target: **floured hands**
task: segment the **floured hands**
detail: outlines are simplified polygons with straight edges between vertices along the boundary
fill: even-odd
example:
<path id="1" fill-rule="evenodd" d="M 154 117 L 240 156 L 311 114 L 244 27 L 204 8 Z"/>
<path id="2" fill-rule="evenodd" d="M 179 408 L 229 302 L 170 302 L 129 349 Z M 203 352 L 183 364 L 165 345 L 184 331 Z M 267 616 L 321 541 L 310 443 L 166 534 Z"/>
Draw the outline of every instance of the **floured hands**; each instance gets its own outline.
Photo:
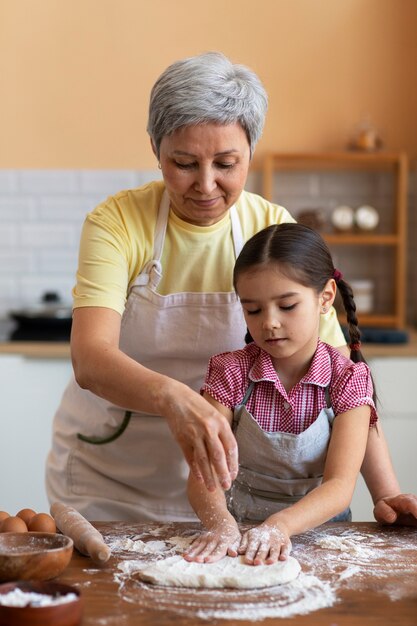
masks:
<path id="1" fill-rule="evenodd" d="M 280 560 L 286 560 L 291 550 L 292 545 L 288 534 L 283 525 L 281 528 L 276 524 L 265 522 L 245 532 L 242 539 L 239 549 L 239 554 L 245 554 L 245 561 L 249 564 L 257 565 L 266 564 L 273 564 Z"/>
<path id="2" fill-rule="evenodd" d="M 189 561 L 204 562 L 208 563 L 217 561 L 227 555 L 235 557 L 238 553 L 238 549 L 241 539 L 241 534 L 236 523 L 232 521 L 204 532 L 200 534 L 198 538 L 194 540 L 190 547 L 184 555 L 185 560 Z"/>
<path id="3" fill-rule="evenodd" d="M 374 516 L 377 521 L 383 524 L 394 524 L 410 526 L 417 526 L 417 496 L 410 494 L 397 494 L 399 495 L 383 498 L 382 498 L 375 504 L 374 511 Z"/>

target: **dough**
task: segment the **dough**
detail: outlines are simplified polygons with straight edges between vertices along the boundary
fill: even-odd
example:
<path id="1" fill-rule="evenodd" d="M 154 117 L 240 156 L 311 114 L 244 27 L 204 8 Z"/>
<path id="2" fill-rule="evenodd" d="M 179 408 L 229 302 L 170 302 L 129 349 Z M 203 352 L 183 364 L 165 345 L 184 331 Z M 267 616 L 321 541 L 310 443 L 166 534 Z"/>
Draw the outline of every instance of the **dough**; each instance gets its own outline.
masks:
<path id="1" fill-rule="evenodd" d="M 280 561 L 275 564 L 254 566 L 245 564 L 242 557 L 232 557 L 226 556 L 222 559 L 214 563 L 204 563 L 188 562 L 180 555 L 176 555 L 150 564 L 145 564 L 137 569 L 137 574 L 141 580 L 158 585 L 174 587 L 215 588 L 241 588 L 245 589 L 267 587 L 285 583 L 295 579 L 298 575 L 301 569 L 299 562 L 291 556 L 285 561 Z"/>

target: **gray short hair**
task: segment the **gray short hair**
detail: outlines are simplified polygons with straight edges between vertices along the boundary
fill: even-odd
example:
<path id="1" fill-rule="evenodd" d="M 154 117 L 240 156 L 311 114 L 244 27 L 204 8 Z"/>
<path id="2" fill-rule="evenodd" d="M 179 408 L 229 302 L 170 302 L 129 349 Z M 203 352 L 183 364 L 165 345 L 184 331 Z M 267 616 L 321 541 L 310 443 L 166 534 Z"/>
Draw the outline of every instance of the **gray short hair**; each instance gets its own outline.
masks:
<path id="1" fill-rule="evenodd" d="M 169 135 L 182 126 L 213 122 L 221 124 L 240 123 L 247 135 L 252 157 L 255 146 L 262 133 L 267 107 L 267 94 L 258 76 L 250 69 L 242 65 L 234 64 L 222 54 L 217 52 L 209 52 L 177 61 L 168 67 L 157 80 L 151 91 L 147 131 L 152 139 L 158 156 L 162 139 L 165 135 Z"/>

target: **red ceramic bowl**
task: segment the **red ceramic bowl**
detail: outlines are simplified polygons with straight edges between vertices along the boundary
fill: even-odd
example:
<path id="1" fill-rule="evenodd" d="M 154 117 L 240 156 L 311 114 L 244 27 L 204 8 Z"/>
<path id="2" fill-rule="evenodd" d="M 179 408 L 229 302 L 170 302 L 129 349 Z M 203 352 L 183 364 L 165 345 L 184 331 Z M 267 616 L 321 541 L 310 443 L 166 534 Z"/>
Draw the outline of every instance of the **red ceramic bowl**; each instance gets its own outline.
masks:
<path id="1" fill-rule="evenodd" d="M 30 581 L 21 581 L 2 584 L 0 586 L 0 601 L 2 596 L 19 588 L 23 593 L 35 593 L 47 596 L 53 601 L 58 597 L 67 595 L 70 593 L 76 594 L 76 599 L 59 604 L 53 604 L 46 606 L 34 606 L 30 605 L 22 607 L 0 605 L 0 626 L 77 626 L 81 623 L 83 608 L 83 600 L 78 590 L 71 586 L 54 582 Z"/>

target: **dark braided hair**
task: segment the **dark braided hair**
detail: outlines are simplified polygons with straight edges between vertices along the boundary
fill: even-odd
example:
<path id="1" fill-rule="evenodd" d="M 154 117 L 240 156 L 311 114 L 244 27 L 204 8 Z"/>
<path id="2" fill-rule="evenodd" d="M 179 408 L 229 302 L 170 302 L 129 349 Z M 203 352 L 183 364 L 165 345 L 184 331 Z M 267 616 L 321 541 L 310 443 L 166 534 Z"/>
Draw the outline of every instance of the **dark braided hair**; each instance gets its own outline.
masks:
<path id="1" fill-rule="evenodd" d="M 325 287 L 329 279 L 334 278 L 340 293 L 345 310 L 347 319 L 349 336 L 350 357 L 353 362 L 366 362 L 360 348 L 361 333 L 359 329 L 353 292 L 350 286 L 334 266 L 331 254 L 328 247 L 318 232 L 304 225 L 297 223 L 285 223 L 277 225 L 272 225 L 260 231 L 247 241 L 237 259 L 234 269 L 233 279 L 235 290 L 238 276 L 252 267 L 276 263 L 280 265 L 280 270 L 288 276 L 306 287 L 313 288 L 318 295 Z M 249 332 L 246 337 L 247 342 L 252 341 Z"/>

